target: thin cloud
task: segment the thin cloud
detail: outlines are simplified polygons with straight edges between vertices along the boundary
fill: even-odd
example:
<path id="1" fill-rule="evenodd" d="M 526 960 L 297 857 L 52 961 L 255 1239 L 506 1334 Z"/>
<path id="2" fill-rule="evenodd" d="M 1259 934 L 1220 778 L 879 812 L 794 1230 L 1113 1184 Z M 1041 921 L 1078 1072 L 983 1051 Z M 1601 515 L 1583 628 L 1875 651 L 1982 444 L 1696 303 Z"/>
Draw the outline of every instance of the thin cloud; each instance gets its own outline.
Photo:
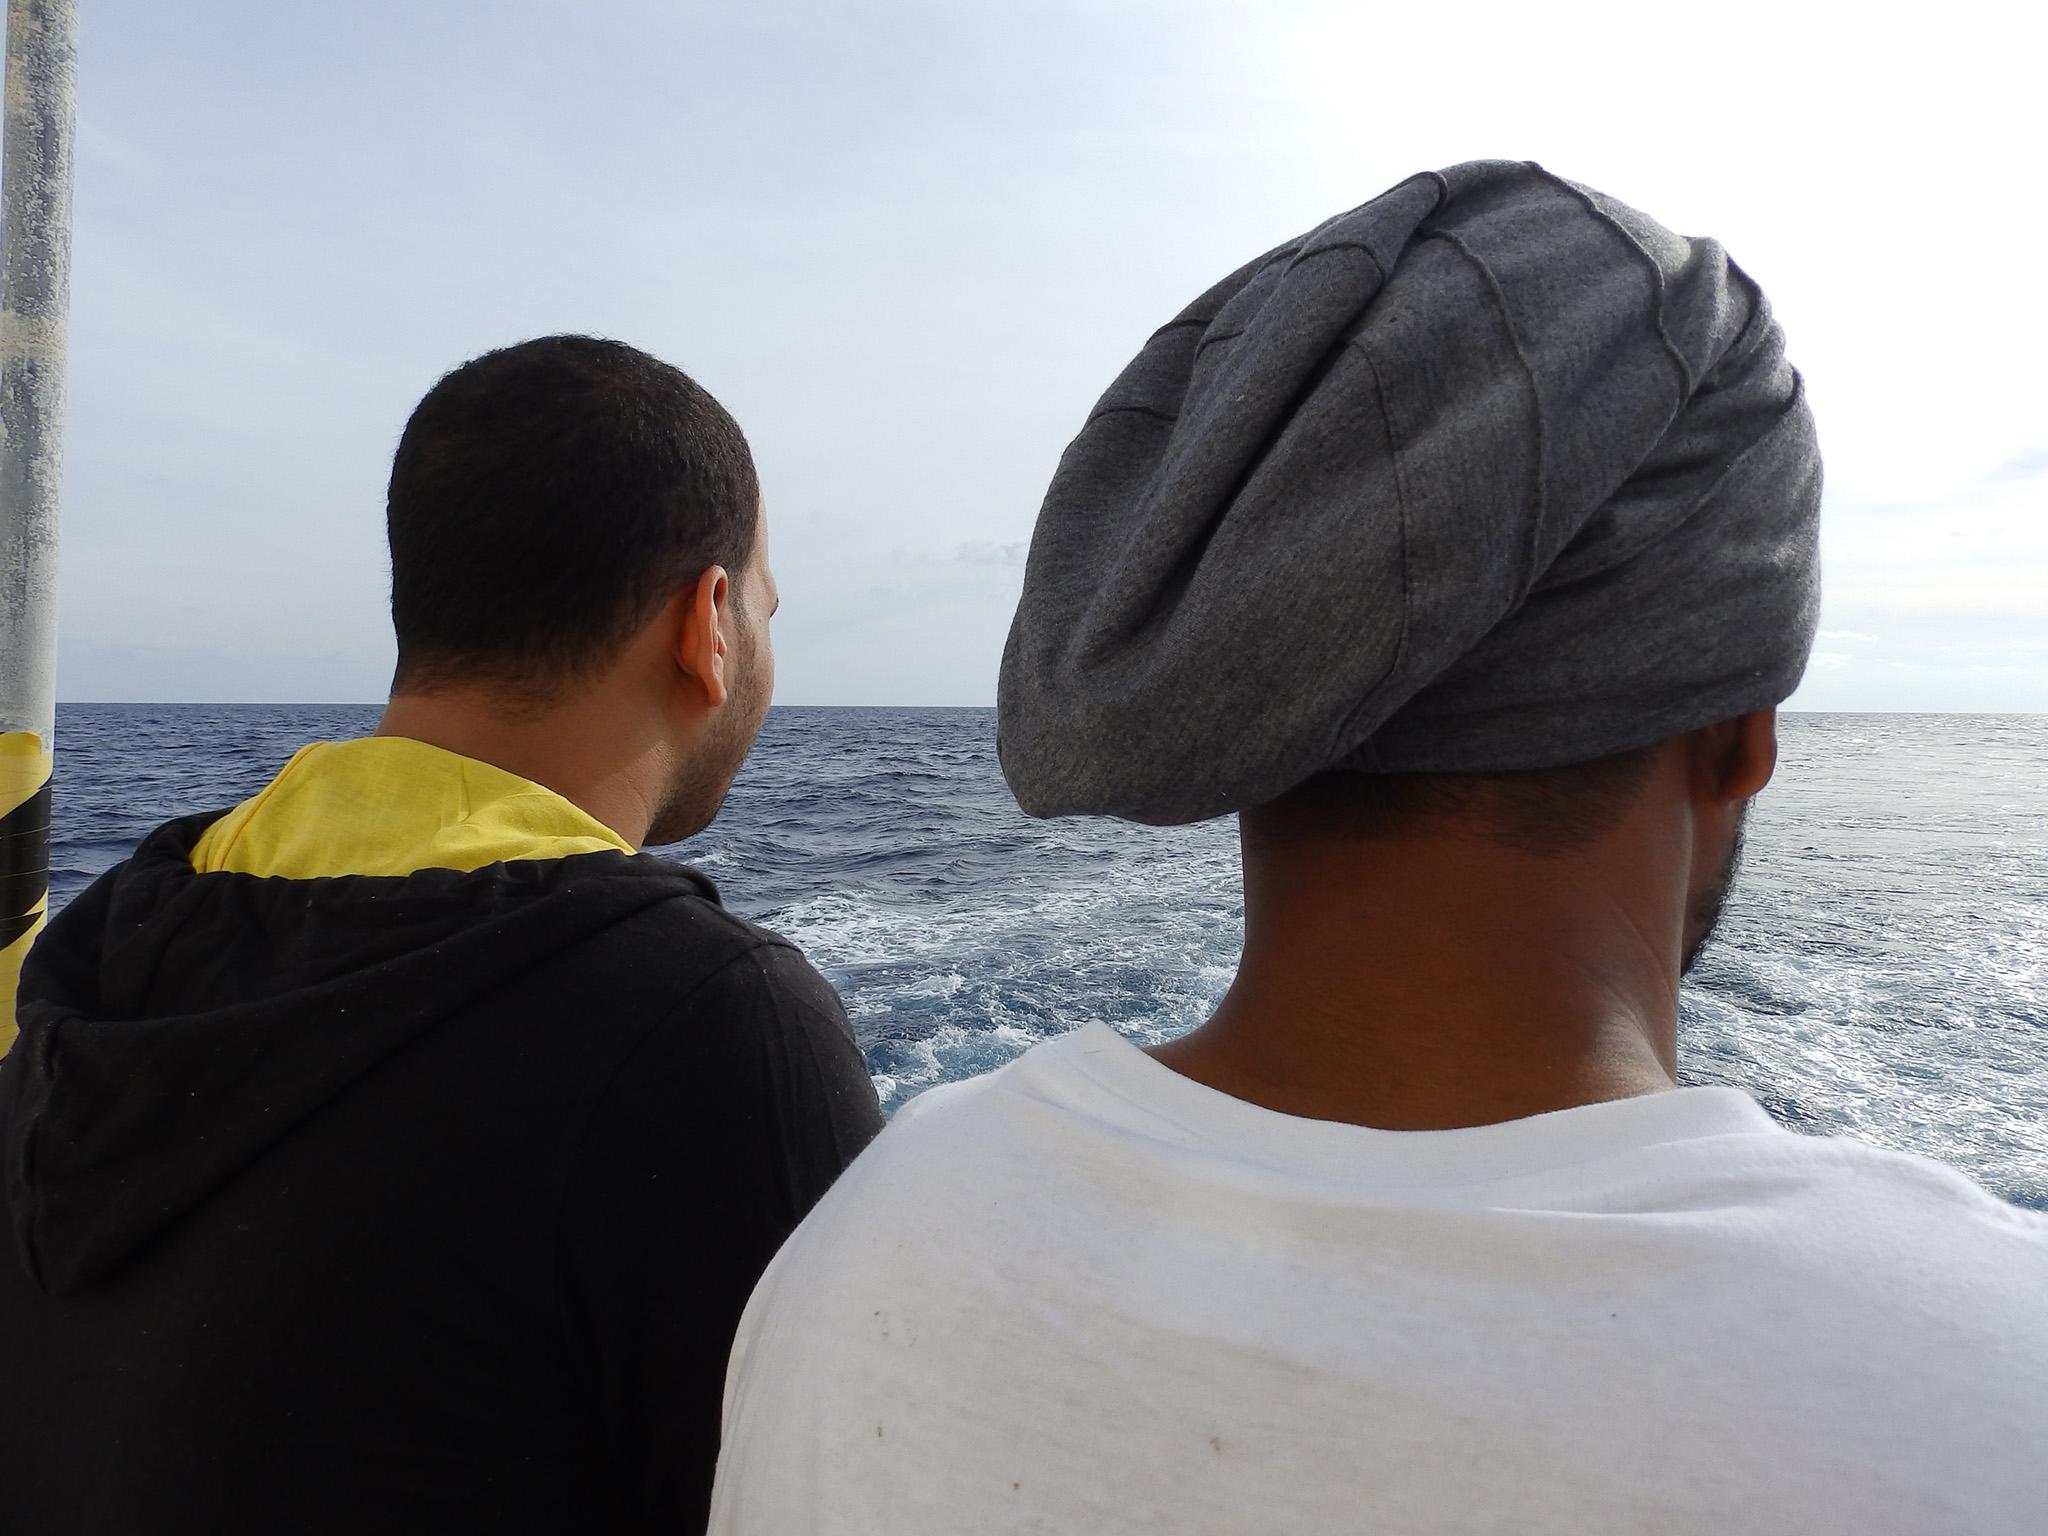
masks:
<path id="1" fill-rule="evenodd" d="M 2028 480 L 2048 474 L 2048 447 L 2034 447 L 2020 453 L 1998 465 L 1986 478 L 1992 481 Z"/>
<path id="2" fill-rule="evenodd" d="M 1025 563 L 1029 545 L 1024 541 L 973 540 L 960 543 L 955 549 L 955 559 L 960 563 L 980 567 L 1021 568 Z"/>

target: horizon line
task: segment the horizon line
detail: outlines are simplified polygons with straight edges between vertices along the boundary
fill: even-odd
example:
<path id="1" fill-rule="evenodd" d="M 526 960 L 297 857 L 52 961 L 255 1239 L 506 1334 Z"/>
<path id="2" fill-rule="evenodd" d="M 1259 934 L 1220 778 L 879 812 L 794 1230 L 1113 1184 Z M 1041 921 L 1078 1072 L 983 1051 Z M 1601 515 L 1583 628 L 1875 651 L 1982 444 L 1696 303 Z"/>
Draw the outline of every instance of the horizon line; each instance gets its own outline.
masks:
<path id="1" fill-rule="evenodd" d="M 209 708 L 366 709 L 383 707 L 387 700 L 169 700 L 59 699 L 57 708 Z M 1825 709 L 1779 705 L 1780 715 L 1856 715 L 1975 718 L 1994 717 L 2033 718 L 2048 717 L 2048 710 L 2014 709 L 1926 709 L 1901 707 L 1848 709 Z M 849 710 L 994 711 L 996 704 L 804 703 L 770 703 L 771 710 Z"/>

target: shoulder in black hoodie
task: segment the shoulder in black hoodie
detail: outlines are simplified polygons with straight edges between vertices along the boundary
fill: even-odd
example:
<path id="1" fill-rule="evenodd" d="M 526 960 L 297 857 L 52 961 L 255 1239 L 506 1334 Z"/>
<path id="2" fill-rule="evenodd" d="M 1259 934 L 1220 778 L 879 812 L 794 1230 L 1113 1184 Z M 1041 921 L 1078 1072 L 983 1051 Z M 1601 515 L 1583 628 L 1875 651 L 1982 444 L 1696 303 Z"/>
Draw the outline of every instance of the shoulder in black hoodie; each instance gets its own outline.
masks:
<path id="1" fill-rule="evenodd" d="M 34 948 L 21 986 L 20 1039 L 0 1070 L 0 1189 L 10 1241 L 0 1253 L 0 1529 L 25 1536 L 350 1532 L 663 1532 L 701 1529 L 708 1503 L 726 1351 L 751 1287 L 783 1239 L 880 1125 L 875 1098 L 836 996 L 793 947 L 726 912 L 704 876 L 656 858 L 605 852 L 395 877 L 281 878 L 194 873 L 189 860 L 208 815 L 169 824 L 59 916 Z"/>

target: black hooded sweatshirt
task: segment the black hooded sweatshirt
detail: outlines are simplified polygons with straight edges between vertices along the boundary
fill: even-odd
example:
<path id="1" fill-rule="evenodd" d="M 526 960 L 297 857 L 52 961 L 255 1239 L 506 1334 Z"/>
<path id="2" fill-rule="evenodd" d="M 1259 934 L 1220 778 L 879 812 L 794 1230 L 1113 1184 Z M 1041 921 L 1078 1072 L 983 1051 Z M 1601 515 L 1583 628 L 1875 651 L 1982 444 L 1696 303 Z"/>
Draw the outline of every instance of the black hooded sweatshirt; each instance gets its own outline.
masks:
<path id="1" fill-rule="evenodd" d="M 169 824 L 56 918 L 34 949 L 22 981 L 19 1041 L 0 1069 L 0 1533 L 10 1536 L 369 1532 L 607 1533 L 700 1530 L 706 1517 L 726 1354 L 747 1294 L 779 1244 L 880 1125 L 876 1099 L 836 996 L 793 947 L 726 912 L 703 875 L 649 856 L 606 852 L 395 877 L 271 878 L 191 869 L 205 815 Z"/>

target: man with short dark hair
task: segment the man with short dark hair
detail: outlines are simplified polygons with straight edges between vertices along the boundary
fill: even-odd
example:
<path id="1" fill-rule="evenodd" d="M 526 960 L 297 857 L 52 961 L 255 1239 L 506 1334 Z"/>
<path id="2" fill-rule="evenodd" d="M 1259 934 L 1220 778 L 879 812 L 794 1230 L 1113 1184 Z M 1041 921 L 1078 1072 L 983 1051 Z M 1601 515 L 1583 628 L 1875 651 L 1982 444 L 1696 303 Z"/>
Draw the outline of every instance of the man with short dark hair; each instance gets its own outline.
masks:
<path id="1" fill-rule="evenodd" d="M 1774 709 L 1794 689 L 1814 634 L 1819 456 L 1801 389 L 1762 294 L 1719 250 L 1532 166 L 1487 162 L 1416 177 L 1240 270 L 1151 337 L 1067 450 L 1041 513 L 1001 679 L 1002 766 L 1025 810 L 1175 824 L 1241 812 L 1246 943 L 1235 981 L 1209 1023 L 1148 1051 L 1091 1022 L 988 1077 L 921 1096 L 799 1230 L 755 1295 L 735 1346 L 714 1532 L 1467 1533 L 2047 1531 L 2048 1227 L 1928 1160 L 1787 1132 L 1735 1088 L 1676 1087 L 1679 985 L 1728 896 L 1747 806 L 1774 771 Z"/>
<path id="2" fill-rule="evenodd" d="M 0 1529 L 46 1536 L 92 1532 L 683 1532 L 704 1523 L 726 1351 L 746 1294 L 786 1234 L 879 1126 L 878 1105 L 836 996 L 793 947 L 726 912 L 703 875 L 636 852 L 701 830 L 715 815 L 763 720 L 774 684 L 769 622 L 777 603 L 753 461 L 739 426 L 684 373 L 621 343 L 560 335 L 488 353 L 446 376 L 418 406 L 399 444 L 387 498 L 399 671 L 375 737 L 306 747 L 251 801 L 168 824 L 62 913 L 35 948 L 21 984 L 20 1040 L 0 1070 L 0 1191 L 10 1243 L 0 1262 Z"/>

